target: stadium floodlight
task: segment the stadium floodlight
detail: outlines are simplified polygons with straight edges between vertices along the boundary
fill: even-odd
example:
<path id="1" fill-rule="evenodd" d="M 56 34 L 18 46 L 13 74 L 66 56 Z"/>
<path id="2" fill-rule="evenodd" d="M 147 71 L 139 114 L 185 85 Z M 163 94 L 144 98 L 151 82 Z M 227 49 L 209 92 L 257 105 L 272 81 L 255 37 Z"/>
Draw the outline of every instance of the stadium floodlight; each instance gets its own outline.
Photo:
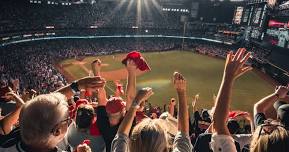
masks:
<path id="1" fill-rule="evenodd" d="M 47 26 L 44 28 L 49 29 L 54 29 L 54 26 Z"/>

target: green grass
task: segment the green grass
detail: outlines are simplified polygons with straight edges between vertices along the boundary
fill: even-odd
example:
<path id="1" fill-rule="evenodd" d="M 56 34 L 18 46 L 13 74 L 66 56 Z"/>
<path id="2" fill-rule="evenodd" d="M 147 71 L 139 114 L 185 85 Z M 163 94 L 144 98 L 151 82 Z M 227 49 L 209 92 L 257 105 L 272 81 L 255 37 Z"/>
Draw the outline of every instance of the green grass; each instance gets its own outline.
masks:
<path id="1" fill-rule="evenodd" d="M 200 100 L 197 104 L 197 108 L 211 108 L 213 105 L 213 94 L 217 94 L 223 72 L 224 60 L 214 58 L 189 52 L 170 51 L 172 52 L 164 52 L 160 53 L 156 52 L 152 53 L 143 53 L 144 56 L 149 63 L 152 69 L 153 70 L 137 78 L 137 88 L 145 87 L 147 86 L 152 87 L 155 93 L 149 100 L 155 105 L 162 105 L 168 102 L 171 97 L 176 97 L 176 93 L 171 82 L 171 78 L 174 71 L 180 72 L 184 75 L 188 82 L 188 94 L 189 104 L 191 101 L 191 97 L 200 92 Z M 266 95 L 273 91 L 273 86 L 261 78 L 253 72 L 249 72 L 239 79 L 238 79 L 234 86 L 233 93 L 233 100 L 231 108 L 253 112 L 252 111 L 253 104 Z M 109 66 L 103 68 L 103 71 L 108 71 L 122 68 L 124 67 L 120 62 L 124 54 L 121 54 L 112 56 L 113 55 L 105 56 L 99 56 L 103 63 L 109 64 Z M 76 78 L 78 78 L 88 75 L 83 69 L 75 65 L 67 66 L 65 70 L 73 73 Z M 96 58 L 97 57 L 88 57 L 83 60 L 89 63 Z M 109 82 L 107 87 L 113 88 L 113 83 Z M 68 63 L 74 60 L 69 59 L 63 62 Z M 90 64 L 84 64 L 89 70 L 90 68 Z M 113 92 L 109 91 L 107 92 L 111 93 Z M 125 82 L 125 80 L 121 82 Z"/>

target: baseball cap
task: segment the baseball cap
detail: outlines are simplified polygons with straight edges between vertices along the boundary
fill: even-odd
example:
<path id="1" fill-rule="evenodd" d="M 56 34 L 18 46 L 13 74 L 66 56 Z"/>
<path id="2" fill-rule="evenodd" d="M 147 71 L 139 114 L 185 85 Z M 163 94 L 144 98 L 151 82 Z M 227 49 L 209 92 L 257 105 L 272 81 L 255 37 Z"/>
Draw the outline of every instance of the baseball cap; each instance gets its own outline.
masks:
<path id="1" fill-rule="evenodd" d="M 111 97 L 107 103 L 106 106 L 106 112 L 110 114 L 121 112 L 123 109 L 124 107 L 125 109 L 126 104 L 122 98 L 120 97 Z"/>
<path id="2" fill-rule="evenodd" d="M 141 70 L 142 71 L 150 70 L 150 68 L 148 64 L 147 64 L 145 60 L 141 55 L 141 53 L 136 51 L 131 51 L 133 52 L 128 53 L 125 59 L 122 60 L 122 63 L 126 65 L 127 61 L 128 59 L 129 61 L 129 59 L 134 61 L 137 66 L 137 68 Z"/>
<path id="3" fill-rule="evenodd" d="M 76 123 L 77 127 L 81 129 L 90 128 L 90 127 L 92 123 L 92 121 L 94 117 L 95 112 L 94 111 L 93 107 L 89 105 L 83 104 L 81 104 L 78 108 L 76 112 Z"/>
<path id="4" fill-rule="evenodd" d="M 69 114 L 71 118 L 75 118 L 76 114 L 76 112 L 79 106 L 83 104 L 88 104 L 89 103 L 88 100 L 84 99 L 78 99 L 75 103 L 75 105 L 69 106 L 69 110 L 70 112 L 69 113 L 71 114 Z"/>
<path id="5" fill-rule="evenodd" d="M 277 113 L 278 119 L 280 119 L 281 123 L 286 126 L 284 127 L 287 129 L 289 129 L 289 104 L 283 101 L 278 101 L 274 103 L 274 107 Z"/>

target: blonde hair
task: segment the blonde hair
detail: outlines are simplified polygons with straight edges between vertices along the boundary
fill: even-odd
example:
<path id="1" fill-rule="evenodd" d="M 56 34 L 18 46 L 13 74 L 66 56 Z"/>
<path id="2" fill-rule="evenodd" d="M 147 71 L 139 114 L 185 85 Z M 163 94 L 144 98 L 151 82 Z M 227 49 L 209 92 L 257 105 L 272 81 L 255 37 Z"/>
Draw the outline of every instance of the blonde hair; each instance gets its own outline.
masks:
<path id="1" fill-rule="evenodd" d="M 21 111 L 20 116 L 19 122 L 20 122 L 21 137 L 24 142 L 25 143 L 31 145 L 46 145 L 49 137 L 51 135 L 51 131 L 56 124 L 60 121 L 61 115 L 63 111 L 67 111 L 67 100 L 65 96 L 59 93 L 50 93 L 52 94 L 48 94 L 40 95 L 27 102 L 23 107 Z"/>
<path id="2" fill-rule="evenodd" d="M 167 152 L 169 151 L 169 147 L 167 134 L 166 129 L 164 125 L 164 121 L 165 120 L 145 118 L 147 119 L 142 120 L 132 131 L 130 143 L 129 142 L 130 151 L 147 152 Z"/>
<path id="3" fill-rule="evenodd" d="M 250 147 L 250 152 L 277 152 L 275 151 L 282 152 L 288 152 L 289 150 L 289 135 L 287 131 L 284 127 L 280 126 L 276 126 L 273 131 L 269 134 L 260 134 L 262 128 L 263 127 L 259 126 L 253 135 Z"/>

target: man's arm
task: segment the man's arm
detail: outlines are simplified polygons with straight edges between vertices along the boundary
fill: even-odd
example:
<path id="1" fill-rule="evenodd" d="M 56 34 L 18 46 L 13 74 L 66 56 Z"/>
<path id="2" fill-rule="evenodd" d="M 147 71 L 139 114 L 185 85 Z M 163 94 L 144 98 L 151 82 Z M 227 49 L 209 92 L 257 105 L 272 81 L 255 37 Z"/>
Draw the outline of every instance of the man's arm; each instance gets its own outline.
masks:
<path id="1" fill-rule="evenodd" d="M 287 93 L 289 90 L 288 85 L 287 87 L 285 86 L 278 86 L 273 94 L 271 94 L 262 99 L 255 104 L 254 105 L 254 116 L 259 113 L 263 113 L 265 114 L 268 109 L 273 106 L 273 104 L 281 98 L 285 98 Z"/>
<path id="2" fill-rule="evenodd" d="M 98 105 L 101 106 L 106 106 L 106 105 L 108 101 L 105 89 L 103 86 L 102 89 L 101 87 L 98 91 L 98 95 L 97 93 L 98 97 Z"/>
<path id="3" fill-rule="evenodd" d="M 14 126 L 17 122 L 19 118 L 19 116 L 22 106 L 22 105 L 26 104 L 24 102 L 19 96 L 12 92 L 11 92 L 6 95 L 8 95 L 12 97 L 16 102 L 16 107 L 15 111 L 12 112 L 5 116 L 1 121 L 2 121 L 2 125 L 4 133 L 4 134 L 8 134 L 12 130 L 13 124 Z"/>
<path id="4" fill-rule="evenodd" d="M 98 100 L 98 105 L 101 106 L 105 106 L 107 103 L 107 97 L 105 88 L 105 84 L 100 88 L 99 87 L 98 92 L 97 96 Z M 91 67 L 93 71 L 94 76 L 100 76 L 101 66 L 101 60 L 99 59 L 94 60 L 91 64 Z M 104 83 L 105 81 L 103 77 L 102 80 L 104 80 Z"/>
<path id="5" fill-rule="evenodd" d="M 128 60 L 127 63 L 126 67 L 128 74 L 127 78 L 126 95 L 126 108 L 127 110 L 130 109 L 131 103 L 132 105 L 132 101 L 135 97 L 136 93 L 136 75 L 137 67 L 133 60 Z"/>
<path id="6" fill-rule="evenodd" d="M 98 76 L 94 77 L 85 77 L 75 81 L 77 83 L 79 91 L 80 90 L 84 90 L 97 91 L 97 89 L 101 88 L 105 84 L 105 80 Z M 67 85 L 55 91 L 58 92 L 64 94 L 69 100 L 74 94 L 71 88 L 71 85 Z"/>

